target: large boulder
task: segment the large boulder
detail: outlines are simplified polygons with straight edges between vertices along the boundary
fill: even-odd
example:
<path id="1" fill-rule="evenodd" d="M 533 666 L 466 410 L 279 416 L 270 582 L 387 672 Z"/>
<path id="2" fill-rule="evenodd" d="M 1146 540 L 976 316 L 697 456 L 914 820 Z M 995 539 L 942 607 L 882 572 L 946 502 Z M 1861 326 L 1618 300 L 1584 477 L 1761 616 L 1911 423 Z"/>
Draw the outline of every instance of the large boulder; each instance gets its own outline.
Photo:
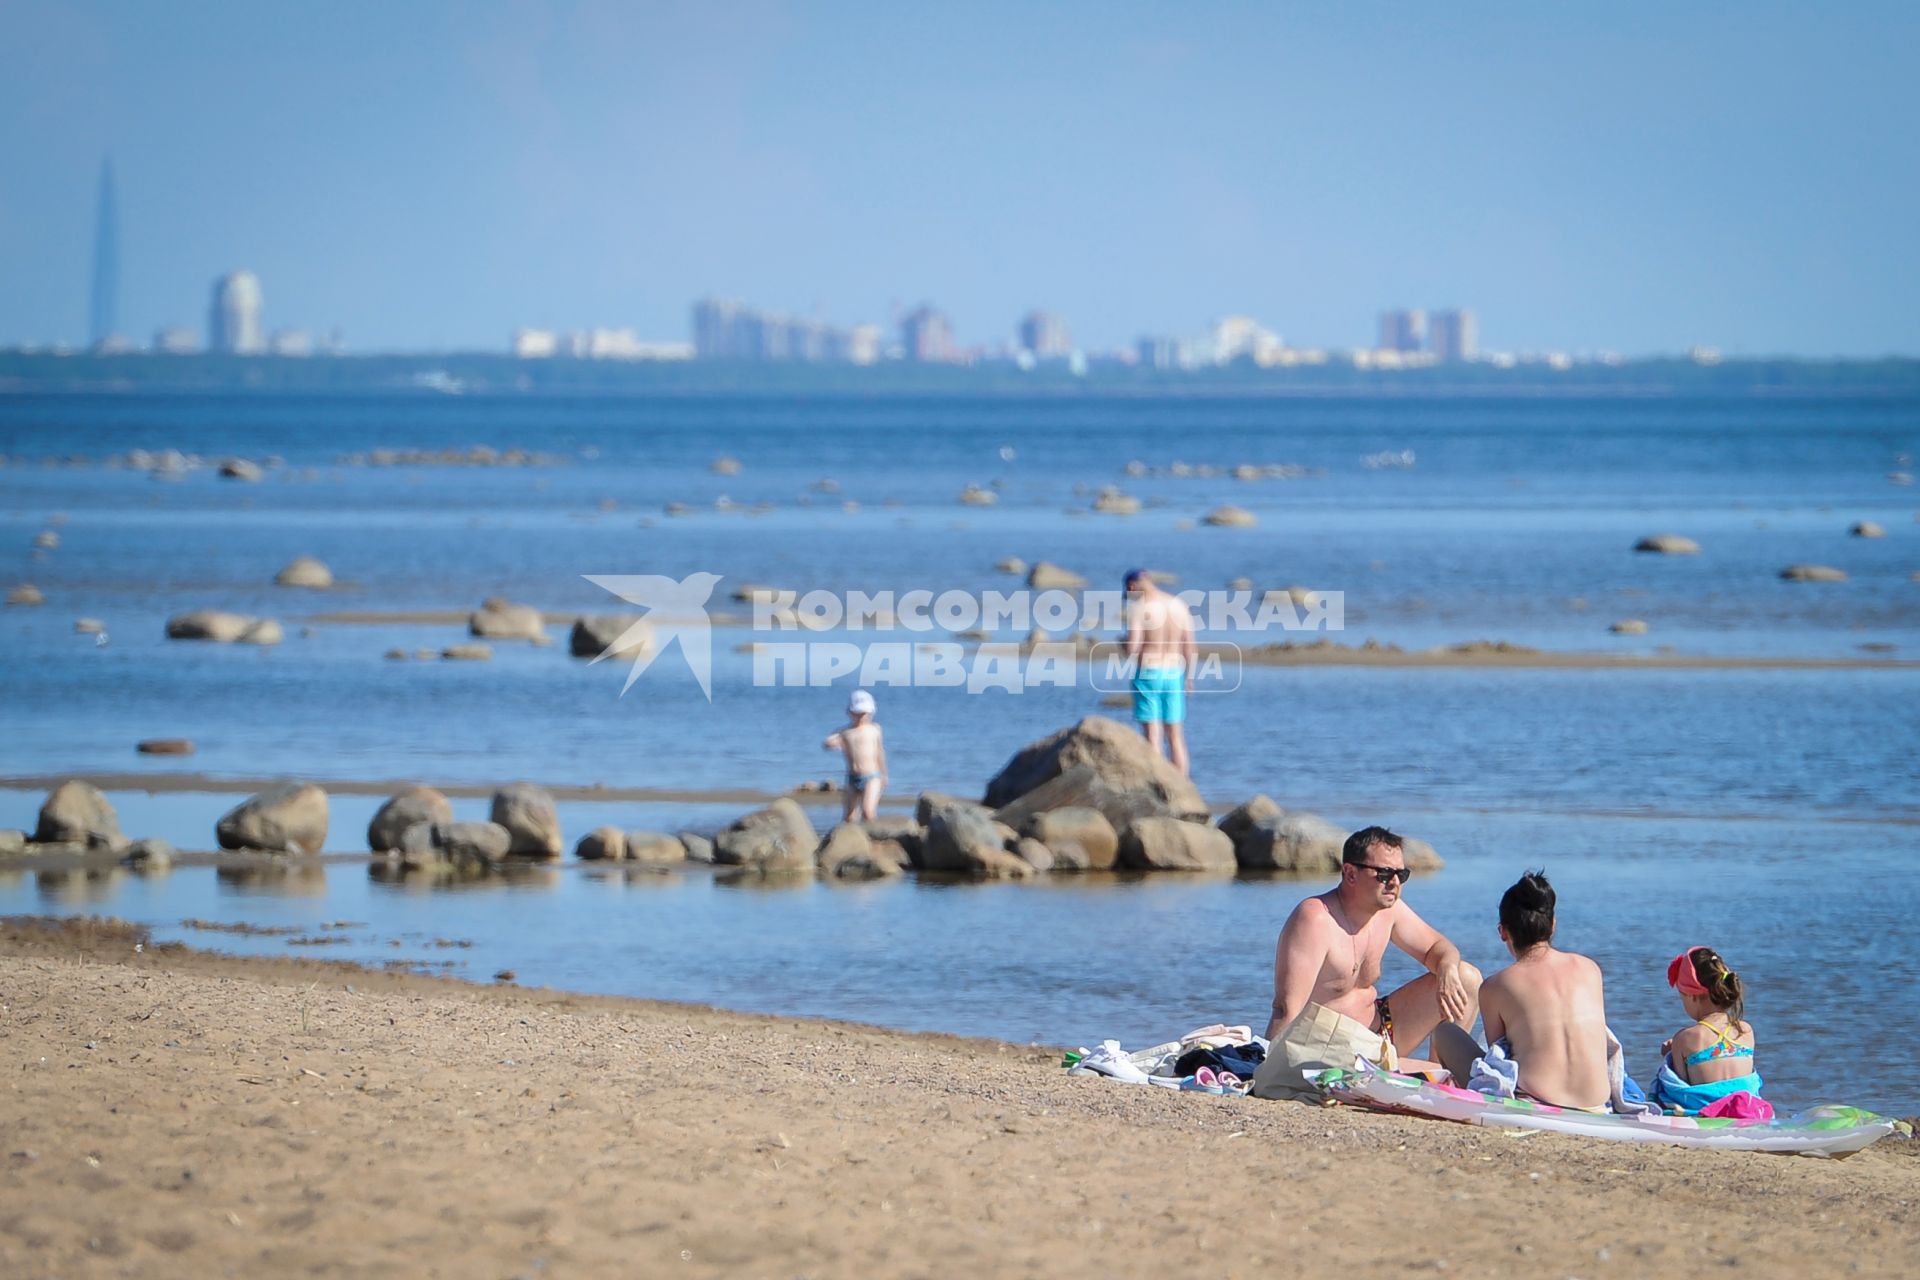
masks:
<path id="1" fill-rule="evenodd" d="M 249 616 L 218 610 L 195 610 L 170 617 L 166 624 L 166 634 L 169 639 L 204 640 L 222 643 L 234 643 L 255 626 L 258 620 Z"/>
<path id="2" fill-rule="evenodd" d="M 45 843 L 83 843 L 96 836 L 116 843 L 123 838 L 113 806 L 99 789 L 84 780 L 67 780 L 52 791 L 40 810 L 34 841 Z"/>
<path id="3" fill-rule="evenodd" d="M 1020 837 L 1014 843 L 1011 852 L 1039 873 L 1049 872 L 1055 869 L 1056 861 L 1052 851 L 1043 843 L 1030 837 Z"/>
<path id="4" fill-rule="evenodd" d="M 766 808 L 742 816 L 714 838 L 714 862 L 719 865 L 747 867 L 764 871 L 796 871 L 812 869 L 819 837 L 805 813 L 793 800 L 782 797 Z"/>
<path id="5" fill-rule="evenodd" d="M 539 611 L 530 605 L 517 604 L 498 598 L 489 598 L 469 618 L 468 625 L 471 636 L 488 639 L 509 639 L 546 640 L 544 621 Z"/>
<path id="6" fill-rule="evenodd" d="M 1055 870 L 1110 870 L 1116 863 L 1120 838 L 1111 822 L 1098 808 L 1065 806 L 1032 814 L 1020 828 L 1023 836 L 1035 840 L 1049 850 Z M 1079 856 L 1073 856 L 1069 850 L 1078 850 Z"/>
<path id="7" fill-rule="evenodd" d="M 317 558 L 309 556 L 299 556 L 280 570 L 274 581 L 277 586 L 316 589 L 325 589 L 334 586 L 334 578 L 328 566 Z"/>
<path id="8" fill-rule="evenodd" d="M 564 837 L 553 799 L 545 789 L 526 783 L 513 783 L 495 792 L 491 803 L 490 820 L 506 829 L 511 835 L 511 855 L 547 859 L 559 858 L 564 851 Z"/>
<path id="9" fill-rule="evenodd" d="M 820 843 L 816 851 L 816 863 L 823 874 L 834 875 L 840 862 L 853 857 L 871 858 L 873 850 L 871 838 L 862 825 L 843 821 L 830 830 Z"/>
<path id="10" fill-rule="evenodd" d="M 925 870 L 966 875 L 978 879 L 1019 878 L 1034 874 L 1032 866 L 1007 850 L 1004 831 L 983 807 L 956 802 L 940 808 L 931 815 L 923 842 L 921 867 Z"/>
<path id="11" fill-rule="evenodd" d="M 1076 725 L 1033 743 L 1014 755 L 988 785 L 984 803 L 1001 811 L 1002 820 L 1019 829 L 1028 813 L 1073 805 L 1100 809 L 1119 830 L 1137 816 L 1162 815 L 1203 821 L 1210 815 L 1193 782 L 1155 752 L 1140 733 L 1110 718 L 1089 716 Z M 1031 794 L 1057 779 L 1068 780 L 1040 798 Z"/>
<path id="12" fill-rule="evenodd" d="M 492 864 L 502 862 L 511 855 L 514 842 L 513 832 L 495 822 L 454 822 L 434 826 L 431 830 L 431 844 L 443 860 L 465 864 Z"/>
<path id="13" fill-rule="evenodd" d="M 576 844 L 575 855 L 582 860 L 595 861 L 603 860 L 612 861 L 623 860 L 627 855 L 625 833 L 617 827 L 603 826 L 588 833 Z"/>
<path id="14" fill-rule="evenodd" d="M 1160 871 L 1232 871 L 1237 866 L 1233 841 L 1223 832 L 1209 824 L 1185 821 L 1171 817 L 1146 817 L 1134 821 L 1121 836 L 1119 855 L 1122 864 L 1130 869 Z"/>
<path id="15" fill-rule="evenodd" d="M 697 864 L 710 865 L 715 862 L 713 841 L 705 836 L 697 833 L 684 831 L 677 834 L 686 861 Z"/>
<path id="16" fill-rule="evenodd" d="M 680 863 L 689 860 L 689 847 L 678 836 L 653 830 L 632 830 L 625 833 L 625 855 L 628 860 L 652 864 Z"/>
<path id="17" fill-rule="evenodd" d="M 370 850 L 378 854 L 400 849 L 402 839 L 409 827 L 422 822 L 434 825 L 443 825 L 453 822 L 452 807 L 446 796 L 431 787 L 415 786 L 393 796 L 381 806 L 368 825 L 368 841 Z"/>
<path id="18" fill-rule="evenodd" d="M 315 784 L 287 783 L 256 795 L 229 811 L 216 824 L 216 838 L 222 850 L 248 849 L 291 854 L 317 855 L 324 845 L 329 821 L 327 793 Z"/>
<path id="19" fill-rule="evenodd" d="M 604 654 L 614 657 L 632 656 L 650 650 L 654 643 L 650 624 L 640 615 L 593 615 L 579 617 L 574 622 L 569 638 L 569 651 L 574 657 L 597 658 Z"/>
<path id="20" fill-rule="evenodd" d="M 1263 821 L 1280 817 L 1284 812 L 1280 806 L 1264 794 L 1258 794 L 1234 809 L 1219 820 L 1218 826 L 1233 842 L 1237 850 L 1241 842 L 1255 825 Z"/>
<path id="21" fill-rule="evenodd" d="M 1347 832 L 1315 814 L 1296 812 L 1264 816 L 1245 827 L 1233 841 L 1239 865 L 1248 870 L 1268 870 L 1304 874 L 1333 874 L 1337 872 Z"/>

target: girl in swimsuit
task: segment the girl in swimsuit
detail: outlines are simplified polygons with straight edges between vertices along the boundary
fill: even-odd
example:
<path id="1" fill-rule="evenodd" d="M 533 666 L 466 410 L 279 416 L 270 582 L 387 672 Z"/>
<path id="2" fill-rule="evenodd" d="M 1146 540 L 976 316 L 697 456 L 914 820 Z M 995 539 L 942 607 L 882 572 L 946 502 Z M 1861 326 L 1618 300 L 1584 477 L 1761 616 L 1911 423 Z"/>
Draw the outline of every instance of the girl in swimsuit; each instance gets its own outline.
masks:
<path id="1" fill-rule="evenodd" d="M 1744 1018 L 1744 985 L 1712 948 L 1695 946 L 1675 957 L 1668 969 L 1669 983 L 1676 989 L 1692 1025 L 1677 1032 L 1663 1047 L 1665 1066 L 1661 1076 L 1663 1103 L 1693 1113 L 1733 1092 L 1760 1093 L 1760 1079 L 1755 1070 L 1756 1032 Z"/>

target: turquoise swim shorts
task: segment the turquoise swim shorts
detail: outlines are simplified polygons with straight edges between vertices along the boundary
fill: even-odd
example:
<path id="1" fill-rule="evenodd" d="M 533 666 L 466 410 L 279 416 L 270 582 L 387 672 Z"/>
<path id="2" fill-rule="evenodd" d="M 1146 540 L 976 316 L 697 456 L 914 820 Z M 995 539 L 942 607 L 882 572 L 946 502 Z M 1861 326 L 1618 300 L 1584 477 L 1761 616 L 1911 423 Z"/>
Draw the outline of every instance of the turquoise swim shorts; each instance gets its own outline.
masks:
<path id="1" fill-rule="evenodd" d="M 1134 717 L 1137 722 L 1179 724 L 1185 720 L 1186 693 L 1184 672 L 1178 668 L 1143 668 L 1135 674 L 1132 683 Z"/>

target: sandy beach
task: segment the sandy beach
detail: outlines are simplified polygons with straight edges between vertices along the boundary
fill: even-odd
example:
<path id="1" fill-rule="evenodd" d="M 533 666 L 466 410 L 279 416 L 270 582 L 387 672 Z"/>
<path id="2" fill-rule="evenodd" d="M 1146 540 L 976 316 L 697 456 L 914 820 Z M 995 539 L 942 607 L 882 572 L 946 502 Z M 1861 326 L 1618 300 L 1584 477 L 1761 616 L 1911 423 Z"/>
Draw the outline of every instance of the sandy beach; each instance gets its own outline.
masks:
<path id="1" fill-rule="evenodd" d="M 662 1004 L 473 985 L 304 960 L 242 960 L 147 943 L 128 926 L 14 920 L 0 927 L 0 1021 L 11 1076 L 0 1113 L 0 1270 L 9 1276 L 408 1275 L 1057 1275 L 1089 1268 L 1108 1275 L 1449 1272 L 1596 1276 L 1692 1273 L 1907 1275 L 1919 1240 L 1920 1166 L 1911 1143 L 1892 1139 L 1846 1161 L 1693 1152 L 1494 1132 L 1348 1111 L 1128 1087 L 1060 1072 L 1057 1051 Z"/>

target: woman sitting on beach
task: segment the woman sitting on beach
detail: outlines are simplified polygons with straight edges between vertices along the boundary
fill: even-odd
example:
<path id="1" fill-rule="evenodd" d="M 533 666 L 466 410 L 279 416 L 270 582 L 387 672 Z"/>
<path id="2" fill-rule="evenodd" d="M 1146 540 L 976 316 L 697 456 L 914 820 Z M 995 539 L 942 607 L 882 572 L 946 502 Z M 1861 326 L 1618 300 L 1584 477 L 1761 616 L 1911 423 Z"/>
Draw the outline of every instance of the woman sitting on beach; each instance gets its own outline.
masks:
<path id="1" fill-rule="evenodd" d="M 1665 1059 L 1654 1084 L 1653 1101 L 1670 1110 L 1690 1114 L 1757 1116 L 1772 1109 L 1758 1099 L 1763 1082 L 1754 1069 L 1756 1038 L 1753 1027 L 1743 1019 L 1744 988 L 1740 979 L 1711 948 L 1695 946 L 1675 957 L 1668 967 L 1668 982 L 1676 989 L 1692 1025 L 1676 1033 L 1663 1047 Z"/>

